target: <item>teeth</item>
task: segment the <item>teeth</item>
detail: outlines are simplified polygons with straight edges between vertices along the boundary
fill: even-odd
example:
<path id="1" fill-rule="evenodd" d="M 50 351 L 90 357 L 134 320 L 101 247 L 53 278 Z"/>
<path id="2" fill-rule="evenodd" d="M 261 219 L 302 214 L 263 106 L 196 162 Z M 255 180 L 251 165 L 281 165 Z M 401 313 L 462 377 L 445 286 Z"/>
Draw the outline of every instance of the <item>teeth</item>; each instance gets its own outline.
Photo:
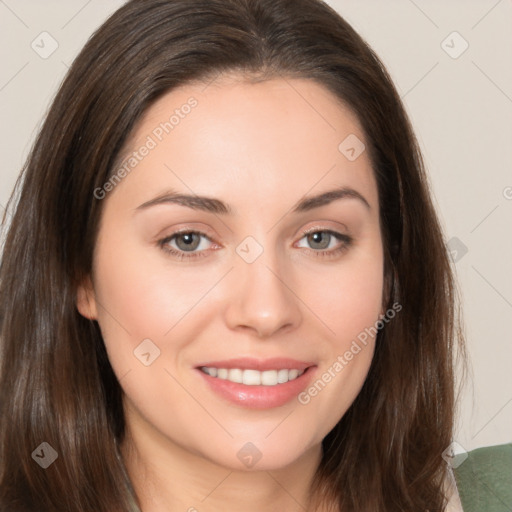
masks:
<path id="1" fill-rule="evenodd" d="M 261 379 L 262 373 L 256 370 L 245 370 L 241 373 L 243 373 L 243 384 L 248 385 L 261 385 Z"/>
<path id="2" fill-rule="evenodd" d="M 208 371 L 206 373 L 213 377 L 217 377 L 217 372 L 218 372 L 217 368 L 212 367 L 207 369 Z"/>
<path id="3" fill-rule="evenodd" d="M 224 380 L 228 380 L 235 383 L 242 383 L 246 385 L 252 386 L 256 385 L 273 386 L 291 381 L 301 376 L 305 372 L 297 369 L 286 369 L 261 371 L 249 369 L 244 370 L 240 369 L 230 369 L 210 367 L 202 367 L 201 370 L 208 375 Z"/>
<path id="4" fill-rule="evenodd" d="M 231 381 L 232 382 L 238 383 L 242 383 L 243 381 L 243 374 L 242 370 L 238 369 L 230 369 L 228 373 L 228 375 L 227 379 Z"/>
<path id="5" fill-rule="evenodd" d="M 270 371 L 265 371 L 261 372 L 261 384 L 264 385 L 269 386 L 273 386 L 277 385 L 278 381 L 278 371 L 272 370 L 268 370 Z"/>
<path id="6" fill-rule="evenodd" d="M 289 370 L 284 369 L 277 371 L 277 379 L 278 383 L 284 383 L 288 382 L 289 376 Z"/>

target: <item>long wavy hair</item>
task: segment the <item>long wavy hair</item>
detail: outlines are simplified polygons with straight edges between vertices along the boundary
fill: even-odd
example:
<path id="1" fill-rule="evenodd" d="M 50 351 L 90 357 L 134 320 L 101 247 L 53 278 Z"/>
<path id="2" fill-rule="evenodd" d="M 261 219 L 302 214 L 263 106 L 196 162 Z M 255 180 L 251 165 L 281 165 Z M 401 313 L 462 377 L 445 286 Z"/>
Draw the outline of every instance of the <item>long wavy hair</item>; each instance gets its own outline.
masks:
<path id="1" fill-rule="evenodd" d="M 398 301 L 403 310 L 379 332 L 374 357 L 364 386 L 348 411 L 323 441 L 323 455 L 313 483 L 313 493 L 344 512 L 442 511 L 445 507 L 444 483 L 449 470 L 441 455 L 452 440 L 455 404 L 455 355 L 464 352 L 452 270 L 431 198 L 419 148 L 401 100 L 385 68 L 363 39 L 332 8 L 318 0 L 130 0 L 116 12 L 93 34 L 74 62 L 56 96 L 20 176 L 9 204 L 13 219 L 4 216 L 5 242 L 0 269 L 0 506 L 1 512 L 132 512 L 140 509 L 118 448 L 125 432 L 121 388 L 111 367 L 97 323 L 83 318 L 76 309 L 76 288 L 91 272 L 93 251 L 103 204 L 93 193 L 112 177 L 120 151 L 144 112 L 163 94 L 193 81 L 211 81 L 220 73 L 236 72 L 253 81 L 280 78 L 307 78 L 322 85 L 353 110 L 363 127 L 379 191 L 381 226 L 385 253 L 385 297 L 388 307 Z M 34 460 L 46 441 L 59 456 L 46 470 Z"/>

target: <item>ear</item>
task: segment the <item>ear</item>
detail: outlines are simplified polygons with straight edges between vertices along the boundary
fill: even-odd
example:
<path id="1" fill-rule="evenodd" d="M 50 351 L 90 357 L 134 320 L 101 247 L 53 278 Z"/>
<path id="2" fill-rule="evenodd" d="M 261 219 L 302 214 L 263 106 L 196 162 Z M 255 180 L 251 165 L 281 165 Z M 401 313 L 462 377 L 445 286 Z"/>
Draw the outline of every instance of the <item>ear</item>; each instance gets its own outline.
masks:
<path id="1" fill-rule="evenodd" d="M 82 316 L 88 319 L 93 320 L 97 320 L 97 310 L 94 291 L 91 279 L 88 277 L 77 287 L 76 301 L 76 305 L 79 312 Z"/>

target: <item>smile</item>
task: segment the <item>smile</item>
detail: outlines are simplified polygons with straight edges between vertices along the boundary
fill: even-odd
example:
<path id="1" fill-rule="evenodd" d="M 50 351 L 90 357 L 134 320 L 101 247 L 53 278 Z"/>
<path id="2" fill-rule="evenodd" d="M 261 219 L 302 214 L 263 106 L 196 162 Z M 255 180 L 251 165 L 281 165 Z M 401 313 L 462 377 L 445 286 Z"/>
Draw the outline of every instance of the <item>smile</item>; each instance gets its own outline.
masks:
<path id="1" fill-rule="evenodd" d="M 253 369 L 247 369 L 231 368 L 231 369 L 211 367 L 200 367 L 201 371 L 212 377 L 223 380 L 227 380 L 234 383 L 250 386 L 274 386 L 295 380 L 303 374 L 305 370 L 293 369 L 280 369 L 260 371 Z"/>

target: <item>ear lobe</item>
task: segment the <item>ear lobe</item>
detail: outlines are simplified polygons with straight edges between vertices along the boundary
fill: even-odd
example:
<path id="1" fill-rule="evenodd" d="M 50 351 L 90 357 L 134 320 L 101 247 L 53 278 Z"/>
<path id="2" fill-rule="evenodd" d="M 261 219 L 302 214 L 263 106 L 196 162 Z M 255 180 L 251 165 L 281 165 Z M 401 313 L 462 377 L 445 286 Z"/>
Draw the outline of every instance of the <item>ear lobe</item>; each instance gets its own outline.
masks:
<path id="1" fill-rule="evenodd" d="M 76 305 L 79 312 L 82 316 L 90 320 L 97 320 L 97 310 L 94 291 L 90 277 L 87 277 L 83 283 L 79 285 L 77 289 L 76 300 Z"/>

